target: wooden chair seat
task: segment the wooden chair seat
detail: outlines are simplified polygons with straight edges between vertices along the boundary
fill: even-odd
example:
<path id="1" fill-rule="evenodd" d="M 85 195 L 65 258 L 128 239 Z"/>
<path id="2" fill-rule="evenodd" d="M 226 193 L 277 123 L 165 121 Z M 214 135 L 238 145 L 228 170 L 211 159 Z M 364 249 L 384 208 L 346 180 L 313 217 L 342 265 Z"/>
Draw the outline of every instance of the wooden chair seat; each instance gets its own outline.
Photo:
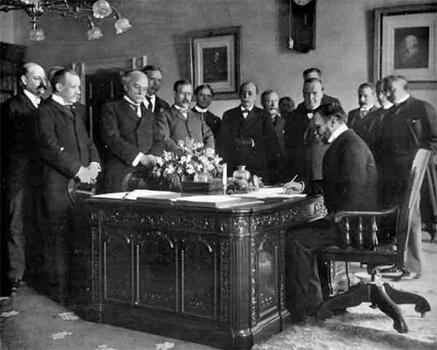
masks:
<path id="1" fill-rule="evenodd" d="M 415 304 L 415 310 L 423 316 L 432 309 L 426 299 L 416 294 L 396 290 L 387 283 L 377 282 L 376 277 L 381 266 L 393 265 L 403 271 L 405 267 L 405 261 L 406 247 L 411 225 L 412 209 L 417 203 L 426 168 L 430 155 L 430 151 L 421 148 L 417 153 L 413 162 L 405 195 L 401 206 L 394 206 L 386 210 L 370 212 L 345 211 L 339 212 L 335 215 L 334 219 L 337 224 L 337 228 L 344 244 L 341 248 L 335 247 L 324 248 L 320 253 L 319 260 L 322 264 L 335 261 L 358 262 L 367 265 L 368 270 L 372 277 L 372 282 L 357 285 L 351 288 L 345 293 L 329 298 L 319 307 L 317 315 L 319 319 L 325 319 L 333 315 L 336 310 L 343 310 L 349 307 L 357 306 L 363 302 L 371 302 L 373 307 L 377 307 L 394 320 L 394 329 L 401 333 L 408 332 L 407 324 L 397 304 Z M 396 245 L 382 244 L 378 241 L 378 220 L 391 215 L 397 215 L 396 236 Z"/>

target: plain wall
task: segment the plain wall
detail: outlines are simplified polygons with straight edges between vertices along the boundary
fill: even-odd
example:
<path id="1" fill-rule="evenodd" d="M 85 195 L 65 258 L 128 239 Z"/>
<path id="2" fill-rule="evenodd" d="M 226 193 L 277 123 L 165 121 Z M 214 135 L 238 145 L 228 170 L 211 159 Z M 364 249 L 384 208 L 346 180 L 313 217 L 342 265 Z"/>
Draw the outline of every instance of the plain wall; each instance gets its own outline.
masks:
<path id="1" fill-rule="evenodd" d="M 29 18 L 22 11 L 12 14 L 2 14 L 0 39 L 28 46 L 28 60 L 39 62 L 46 68 L 56 65 L 68 66 L 73 62 L 82 62 L 121 57 L 135 57 L 146 55 L 149 64 L 159 64 L 164 72 L 164 81 L 159 94 L 169 102 L 173 101 L 172 85 L 175 80 L 189 77 L 189 50 L 188 37 L 193 31 L 234 26 L 242 26 L 242 81 L 253 80 L 258 84 L 260 91 L 271 88 L 277 91 L 280 96 L 289 95 L 299 104 L 302 100 L 302 70 L 315 65 L 323 71 L 326 92 L 339 98 L 346 111 L 357 107 L 356 91 L 359 84 L 373 79 L 373 12 L 375 8 L 424 3 L 431 1 L 407 0 L 325 0 L 317 2 L 316 37 L 316 50 L 305 54 L 287 49 L 289 0 L 111 0 L 112 4 L 131 21 L 133 29 L 121 35 L 116 36 L 111 19 L 99 22 L 105 36 L 98 41 L 88 41 L 86 36 L 87 24 L 85 20 L 77 20 L 44 14 L 39 20 L 46 33 L 46 40 L 41 42 L 28 41 Z M 412 94 L 437 106 L 435 83 L 431 89 L 412 89 Z M 224 110 L 238 105 L 238 101 L 214 101 L 210 109 L 220 115 Z M 13 16 L 13 21 L 3 22 L 4 16 Z"/>

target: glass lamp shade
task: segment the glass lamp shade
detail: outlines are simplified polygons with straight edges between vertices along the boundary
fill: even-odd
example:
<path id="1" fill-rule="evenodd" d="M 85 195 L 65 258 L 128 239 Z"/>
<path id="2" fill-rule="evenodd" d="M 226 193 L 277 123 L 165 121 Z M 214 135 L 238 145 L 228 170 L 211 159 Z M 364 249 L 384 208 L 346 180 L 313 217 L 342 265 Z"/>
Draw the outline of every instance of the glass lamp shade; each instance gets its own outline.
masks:
<path id="1" fill-rule="evenodd" d="M 30 30 L 29 35 L 29 39 L 33 41 L 43 41 L 45 38 L 45 34 L 43 29 L 36 26 Z"/>
<path id="2" fill-rule="evenodd" d="M 114 25 L 116 30 L 116 34 L 120 34 L 125 32 L 131 28 L 132 26 L 127 18 L 122 17 L 117 20 Z"/>
<path id="3" fill-rule="evenodd" d="M 92 8 L 94 17 L 97 18 L 105 18 L 109 16 L 113 11 L 111 5 L 105 0 L 98 0 L 93 4 Z"/>
<path id="4" fill-rule="evenodd" d="M 102 32 L 100 28 L 95 26 L 93 26 L 87 31 L 88 39 L 89 40 L 96 40 L 102 37 L 104 37 L 103 36 Z"/>

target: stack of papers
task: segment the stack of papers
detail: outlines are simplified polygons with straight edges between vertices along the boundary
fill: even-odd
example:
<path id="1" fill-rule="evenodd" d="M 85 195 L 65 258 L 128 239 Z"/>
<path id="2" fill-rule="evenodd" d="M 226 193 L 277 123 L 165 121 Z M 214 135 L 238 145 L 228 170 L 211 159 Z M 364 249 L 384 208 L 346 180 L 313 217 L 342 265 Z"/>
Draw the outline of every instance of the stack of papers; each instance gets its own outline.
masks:
<path id="1" fill-rule="evenodd" d="M 294 198 L 305 198 L 307 194 L 286 194 L 283 187 L 270 187 L 266 188 L 261 188 L 257 191 L 250 192 L 243 194 L 236 194 L 235 196 L 246 198 L 254 198 L 267 200 L 272 199 L 279 199 L 288 200 Z"/>
<path id="2" fill-rule="evenodd" d="M 224 195 L 201 195 L 195 196 L 181 197 L 173 200 L 175 205 L 190 206 L 196 207 L 213 208 L 229 208 L 237 206 L 249 205 L 264 204 L 263 201 L 252 198 L 242 198 L 234 196 Z"/>

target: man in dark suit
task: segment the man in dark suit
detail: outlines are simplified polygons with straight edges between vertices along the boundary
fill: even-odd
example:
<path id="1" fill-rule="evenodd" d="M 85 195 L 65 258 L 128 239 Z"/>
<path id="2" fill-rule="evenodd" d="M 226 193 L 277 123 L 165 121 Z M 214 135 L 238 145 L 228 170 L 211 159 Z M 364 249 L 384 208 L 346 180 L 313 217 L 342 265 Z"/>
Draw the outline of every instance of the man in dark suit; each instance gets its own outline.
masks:
<path id="1" fill-rule="evenodd" d="M 323 301 L 317 264 L 316 253 L 321 249 L 328 246 L 341 244 L 332 218 L 336 212 L 341 210 L 362 211 L 375 210 L 377 201 L 377 174 L 373 157 L 371 151 L 362 139 L 351 129 L 346 126 L 347 116 L 338 104 L 329 104 L 321 106 L 314 111 L 314 122 L 315 128 L 322 141 L 331 145 L 325 154 L 323 160 L 323 180 L 324 202 L 329 214 L 323 219 L 314 222 L 302 228 L 293 230 L 287 233 L 286 264 L 286 291 L 288 306 L 293 317 L 296 321 L 301 320 L 306 313 L 315 313 L 319 304 Z M 285 185 L 286 190 L 301 192 L 304 188 L 304 184 L 291 181 Z"/>
<path id="2" fill-rule="evenodd" d="M 5 214 L 3 218 L 7 234 L 2 234 L 2 273 L 2 277 L 7 273 L 7 280 L 2 281 L 2 294 L 6 295 L 17 290 L 22 282 L 24 273 L 26 269 L 26 239 L 35 226 L 32 220 L 36 214 L 34 206 L 35 193 L 38 185 L 34 180 L 38 177 L 34 174 L 39 170 L 33 166 L 38 162 L 37 144 L 34 129 L 38 107 L 47 88 L 46 76 L 43 68 L 36 63 L 26 63 L 21 68 L 19 73 L 22 90 L 15 96 L 4 102 L 1 107 L 2 155 L 2 204 Z"/>
<path id="3" fill-rule="evenodd" d="M 37 124 L 37 131 L 39 148 L 42 160 L 42 186 L 44 205 L 44 215 L 46 226 L 43 231 L 44 239 L 45 259 L 47 291 L 53 299 L 62 302 L 68 297 L 72 244 L 76 222 L 84 219 L 74 217 L 73 204 L 68 194 L 68 184 L 73 179 L 85 183 L 91 184 L 95 182 L 100 170 L 100 160 L 95 146 L 88 136 L 82 117 L 70 107 L 80 99 L 80 79 L 76 72 L 69 70 L 60 70 L 54 74 L 51 82 L 53 94 L 40 108 Z"/>
<path id="4" fill-rule="evenodd" d="M 146 65 L 141 71 L 146 74 L 149 80 L 148 90 L 144 103 L 147 109 L 152 112 L 157 116 L 166 110 L 170 109 L 170 105 L 165 101 L 156 95 L 160 88 L 163 76 L 160 67 L 152 65 Z"/>
<path id="5" fill-rule="evenodd" d="M 383 192 L 381 197 L 383 206 L 388 206 L 401 203 L 406 188 L 410 170 L 415 154 L 420 147 L 437 151 L 437 118 L 435 109 L 427 102 L 412 97 L 408 92 L 408 82 L 403 76 L 393 75 L 384 78 L 385 93 L 394 106 L 388 110 L 382 121 L 380 137 L 378 141 L 378 149 L 380 176 Z M 419 278 L 422 270 L 421 247 L 421 225 L 420 200 L 417 204 L 412 211 L 412 221 L 407 243 L 406 268 L 400 279 Z"/>
<path id="6" fill-rule="evenodd" d="M 125 76 L 122 81 L 125 91 L 125 95 L 118 100 L 107 103 L 103 106 L 100 117 L 100 129 L 101 137 L 108 150 L 108 152 L 104 175 L 105 179 L 105 191 L 110 192 L 118 192 L 122 190 L 122 182 L 125 176 L 138 167 L 144 167 L 148 168 L 154 166 L 156 162 L 154 155 L 158 155 L 162 153 L 164 145 L 159 140 L 155 114 L 146 109 L 143 103 L 148 89 L 148 79 L 146 75 L 139 71 L 132 71 Z"/>
<path id="7" fill-rule="evenodd" d="M 303 73 L 303 77 L 304 81 L 314 78 L 319 80 L 323 85 L 323 81 L 322 74 L 321 70 L 315 67 L 314 67 L 306 69 Z M 329 103 L 335 103 L 339 105 L 341 105 L 341 104 L 338 98 L 329 95 L 325 93 L 324 93 L 322 98 L 321 105 Z"/>
<path id="8" fill-rule="evenodd" d="M 277 158 L 275 154 L 269 154 L 268 161 L 269 174 L 269 178 L 271 183 L 276 183 L 284 181 L 289 178 L 283 171 L 283 168 L 285 160 L 285 152 L 284 135 L 285 119 L 281 115 L 279 111 L 279 96 L 275 91 L 271 90 L 265 90 L 261 95 L 261 103 L 263 107 L 269 114 L 273 123 L 277 139 L 281 152 L 279 159 Z"/>
<path id="9" fill-rule="evenodd" d="M 351 110 L 348 115 L 348 127 L 353 129 L 361 137 L 363 137 L 365 132 L 363 125 L 363 121 L 364 117 L 370 113 L 374 112 L 378 109 L 375 105 L 375 89 L 372 83 L 365 82 L 361 84 L 358 89 L 358 98 L 359 108 Z"/>
<path id="10" fill-rule="evenodd" d="M 320 183 L 322 176 L 322 164 L 323 156 L 329 146 L 323 143 L 319 138 L 315 132 L 314 124 L 312 120 L 314 114 L 314 110 L 320 106 L 324 95 L 322 82 L 314 77 L 304 82 L 303 89 L 304 102 L 299 104 L 298 108 L 293 111 L 287 116 L 284 131 L 284 139 L 286 151 L 286 159 L 287 173 L 289 177 L 296 175 L 302 180 L 308 182 L 311 190 L 310 193 L 316 194 L 321 192 Z"/>
<path id="11" fill-rule="evenodd" d="M 216 146 L 221 125 L 221 119 L 217 116 L 208 110 L 209 106 L 210 106 L 214 96 L 214 92 L 212 88 L 208 83 L 203 85 L 199 85 L 195 90 L 195 94 L 196 104 L 192 110 L 196 113 L 202 116 L 214 135 L 215 142 Z"/>
<path id="12" fill-rule="evenodd" d="M 203 143 L 204 147 L 215 149 L 214 135 L 206 123 L 205 119 L 199 114 L 195 113 L 189 109 L 193 91 L 191 83 L 186 80 L 180 80 L 175 82 L 174 87 L 174 105 L 168 110 L 159 115 L 157 121 L 159 129 L 167 150 L 174 151 L 178 149 L 177 142 L 190 138 L 199 143 Z"/>
<path id="13" fill-rule="evenodd" d="M 271 118 L 269 113 L 255 106 L 258 93 L 258 89 L 255 83 L 251 82 L 247 82 L 240 85 L 239 94 L 242 105 L 224 112 L 219 144 L 220 148 L 219 154 L 223 157 L 228 166 L 228 176 L 232 176 L 234 170 L 240 165 L 246 165 L 251 174 L 262 177 L 265 182 L 269 182 L 268 161 L 268 157 L 269 153 L 274 155 L 278 160 L 280 156 L 280 150 Z"/>

